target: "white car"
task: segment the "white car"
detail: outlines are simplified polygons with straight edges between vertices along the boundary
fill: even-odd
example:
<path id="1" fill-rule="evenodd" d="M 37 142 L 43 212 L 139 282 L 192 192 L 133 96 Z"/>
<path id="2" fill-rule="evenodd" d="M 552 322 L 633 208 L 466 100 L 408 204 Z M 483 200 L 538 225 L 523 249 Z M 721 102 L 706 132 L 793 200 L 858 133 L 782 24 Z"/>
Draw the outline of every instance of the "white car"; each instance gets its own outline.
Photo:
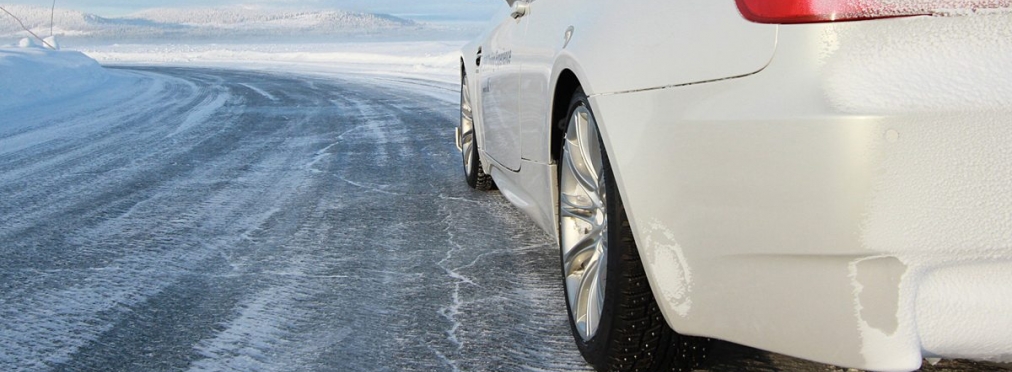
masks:
<path id="1" fill-rule="evenodd" d="M 928 357 L 1011 360 L 1012 351 L 1012 0 L 973 0 L 508 0 L 499 24 L 461 51 L 461 123 L 456 135 L 468 184 L 481 190 L 497 186 L 503 195 L 559 240 L 565 291 L 575 341 L 586 359 L 599 370 L 689 370 L 706 356 L 707 338 L 716 338 L 839 366 L 886 371 L 914 370 Z"/>

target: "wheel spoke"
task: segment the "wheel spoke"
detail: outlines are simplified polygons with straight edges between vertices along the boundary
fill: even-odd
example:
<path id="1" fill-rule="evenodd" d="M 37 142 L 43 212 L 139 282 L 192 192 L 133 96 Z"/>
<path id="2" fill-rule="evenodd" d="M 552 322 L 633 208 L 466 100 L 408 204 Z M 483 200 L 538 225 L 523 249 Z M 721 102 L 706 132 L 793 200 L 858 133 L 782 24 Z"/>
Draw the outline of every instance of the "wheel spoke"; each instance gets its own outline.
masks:
<path id="1" fill-rule="evenodd" d="M 587 332 L 588 335 L 596 333 L 596 329 L 600 320 L 602 296 L 599 289 L 603 283 L 599 280 L 600 276 L 598 275 L 601 270 L 604 263 L 602 259 L 594 259 L 584 275 L 583 283 L 581 283 L 581 290 L 583 306 L 586 308 Z"/>
<path id="2" fill-rule="evenodd" d="M 462 112 L 468 119 L 473 118 L 471 101 L 467 81 L 466 75 L 462 80 L 461 89 L 462 93 L 461 108 Z"/>
<path id="3" fill-rule="evenodd" d="M 605 263 L 602 259 L 599 251 L 595 251 L 592 256 L 585 264 L 581 272 L 575 275 L 571 276 L 576 289 L 576 295 L 572 302 L 576 305 L 578 315 L 577 320 L 578 328 L 581 332 L 583 336 L 589 338 L 595 333 L 600 320 L 603 298 L 602 293 L 603 283 L 601 279 L 600 273 Z"/>
<path id="4" fill-rule="evenodd" d="M 466 93 L 464 97 L 465 102 L 462 102 L 461 111 L 462 117 L 469 121 L 473 118 L 473 114 L 472 109 L 469 102 L 466 102 L 470 99 Z"/>
<path id="5" fill-rule="evenodd" d="M 472 158 L 470 155 L 474 150 L 474 135 L 473 128 L 461 132 L 461 142 L 462 154 L 466 172 L 470 172 Z"/>
<path id="6" fill-rule="evenodd" d="M 560 240 L 568 301 L 572 312 L 571 316 L 580 335 L 586 340 L 592 339 L 598 328 L 605 298 L 604 292 L 607 275 L 607 224 L 605 180 L 602 174 L 603 158 L 597 129 L 589 110 L 582 106 L 577 106 L 570 119 L 560 160 L 560 191 L 559 198 Z"/>
<path id="7" fill-rule="evenodd" d="M 570 157 L 565 166 L 567 171 L 571 174 L 578 183 L 580 187 L 584 189 L 589 195 L 597 192 L 598 186 L 596 182 L 596 175 L 589 169 L 586 161 L 581 154 L 583 150 L 577 146 L 573 146 L 572 142 L 567 141 L 566 146 L 570 153 L 577 158 Z"/>
<path id="8" fill-rule="evenodd" d="M 474 167 L 473 160 L 476 158 L 473 156 L 475 140 L 474 135 L 473 113 L 471 104 L 470 93 L 467 82 L 467 77 L 463 76 L 461 86 L 461 120 L 460 125 L 462 157 L 466 176 L 470 177 Z"/>
<path id="9" fill-rule="evenodd" d="M 575 272 L 583 270 L 587 263 L 599 249 L 601 244 L 600 236 L 586 235 L 566 251 L 563 254 L 563 262 L 566 275 L 569 275 Z"/>
<path id="10" fill-rule="evenodd" d="M 600 141 L 596 126 L 590 119 L 590 112 L 584 109 L 577 113 L 581 119 L 578 127 L 577 136 L 579 140 L 581 150 L 580 154 L 587 166 L 588 180 L 601 180 L 602 159 L 600 145 Z M 592 186 L 597 190 L 598 185 L 596 183 Z"/>
<path id="11" fill-rule="evenodd" d="M 595 195 L 599 188 L 595 180 L 596 176 L 589 174 L 588 170 L 583 166 L 584 162 L 578 161 L 572 161 L 576 159 L 568 159 L 563 166 L 569 173 L 583 190 L 588 197 Z M 571 154 L 580 149 L 574 149 L 569 151 Z"/>
<path id="12" fill-rule="evenodd" d="M 560 198 L 561 217 L 572 217 L 595 226 L 600 224 L 599 218 L 601 217 L 601 213 L 600 208 L 594 205 L 589 206 L 576 204 L 572 199 L 578 199 L 581 197 L 562 194 Z"/>

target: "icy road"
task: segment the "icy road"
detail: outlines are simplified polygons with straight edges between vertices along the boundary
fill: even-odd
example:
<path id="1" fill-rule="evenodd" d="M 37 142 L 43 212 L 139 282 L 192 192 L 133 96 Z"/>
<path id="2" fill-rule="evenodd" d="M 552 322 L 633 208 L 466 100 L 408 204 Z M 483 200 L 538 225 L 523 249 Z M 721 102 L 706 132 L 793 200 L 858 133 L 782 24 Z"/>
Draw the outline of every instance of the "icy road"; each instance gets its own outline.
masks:
<path id="1" fill-rule="evenodd" d="M 557 257 L 550 238 L 495 193 L 473 192 L 463 182 L 451 136 L 457 119 L 456 85 L 403 78 L 356 75 L 323 77 L 208 69 L 138 68 L 114 72 L 117 77 L 93 94 L 61 102 L 4 113 L 0 125 L 0 365 L 4 370 L 131 371 L 188 370 L 282 371 L 587 370 L 572 343 L 562 301 Z M 707 370 L 828 370 L 832 368 L 720 342 Z M 925 370 L 967 370 L 973 364 L 945 363 Z"/>

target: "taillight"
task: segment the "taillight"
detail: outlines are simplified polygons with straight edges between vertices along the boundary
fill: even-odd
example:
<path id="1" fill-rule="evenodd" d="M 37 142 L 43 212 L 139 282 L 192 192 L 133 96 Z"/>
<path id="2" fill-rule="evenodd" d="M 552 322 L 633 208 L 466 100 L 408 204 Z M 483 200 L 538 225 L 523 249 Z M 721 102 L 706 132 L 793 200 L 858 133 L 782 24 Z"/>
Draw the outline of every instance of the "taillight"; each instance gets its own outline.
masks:
<path id="1" fill-rule="evenodd" d="M 781 24 L 844 21 L 933 14 L 946 11 L 961 11 L 1012 7 L 1012 0 L 842 0 L 736 0 L 740 12 L 748 20 L 761 23 L 777 23 Z"/>

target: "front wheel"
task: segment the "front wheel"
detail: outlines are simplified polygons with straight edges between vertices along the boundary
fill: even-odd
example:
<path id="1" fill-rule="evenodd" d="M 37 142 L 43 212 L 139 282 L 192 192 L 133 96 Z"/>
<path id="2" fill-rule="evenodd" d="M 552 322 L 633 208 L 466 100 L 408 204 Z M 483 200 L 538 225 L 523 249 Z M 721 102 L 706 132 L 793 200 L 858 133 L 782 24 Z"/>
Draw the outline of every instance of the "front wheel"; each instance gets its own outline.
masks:
<path id="1" fill-rule="evenodd" d="M 560 244 L 566 297 L 572 332 L 583 357 L 599 371 L 690 371 L 704 359 L 709 340 L 681 335 L 672 330 L 664 320 L 648 283 L 592 110 L 584 93 L 579 89 L 571 100 L 559 165 L 559 204 Z"/>
<path id="2" fill-rule="evenodd" d="M 485 173 L 482 167 L 478 150 L 478 144 L 476 138 L 476 133 L 471 95 L 468 86 L 468 80 L 466 74 L 462 76 L 461 84 L 460 123 L 457 133 L 459 137 L 458 140 L 460 145 L 463 163 L 464 173 L 467 184 L 474 189 L 483 190 L 489 190 L 493 188 L 494 184 L 491 176 Z"/>

